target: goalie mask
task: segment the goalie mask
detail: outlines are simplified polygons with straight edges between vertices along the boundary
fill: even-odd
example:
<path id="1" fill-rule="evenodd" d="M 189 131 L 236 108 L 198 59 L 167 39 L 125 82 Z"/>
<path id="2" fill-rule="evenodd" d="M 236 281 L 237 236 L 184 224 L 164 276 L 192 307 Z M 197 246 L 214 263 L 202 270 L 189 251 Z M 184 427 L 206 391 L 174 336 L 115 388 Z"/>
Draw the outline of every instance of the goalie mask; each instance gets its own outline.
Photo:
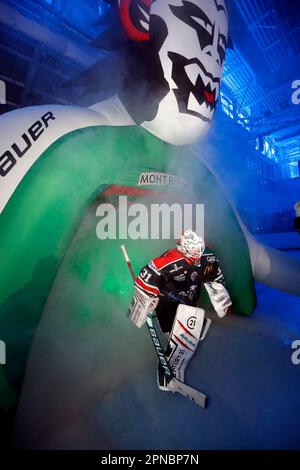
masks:
<path id="1" fill-rule="evenodd" d="M 184 254 L 187 258 L 194 262 L 199 261 L 205 249 L 205 243 L 202 237 L 201 237 L 196 233 L 191 230 L 185 230 L 178 243 L 177 248 L 180 252 Z"/>
<path id="2" fill-rule="evenodd" d="M 149 105 L 152 111 L 143 121 L 132 114 L 133 119 L 153 134 L 170 143 L 179 145 L 192 143 L 207 133 L 213 118 L 220 90 L 220 83 L 225 57 L 228 33 L 228 18 L 224 0 L 146 0 L 119 0 L 121 20 L 128 37 L 136 43 L 148 44 L 140 58 L 144 61 L 145 75 L 152 76 L 152 89 L 149 94 L 149 86 L 145 89 L 142 114 Z M 152 104 L 154 87 L 157 94 L 155 113 Z M 139 89 L 144 84 L 136 83 L 136 92 L 140 93 Z"/>

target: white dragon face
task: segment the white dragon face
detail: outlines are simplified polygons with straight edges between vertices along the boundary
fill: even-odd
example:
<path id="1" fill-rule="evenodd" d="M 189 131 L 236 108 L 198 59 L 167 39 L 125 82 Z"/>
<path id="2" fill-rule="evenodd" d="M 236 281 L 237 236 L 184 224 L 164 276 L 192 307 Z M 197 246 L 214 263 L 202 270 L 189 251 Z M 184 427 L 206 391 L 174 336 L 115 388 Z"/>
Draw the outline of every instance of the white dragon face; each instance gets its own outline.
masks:
<path id="1" fill-rule="evenodd" d="M 150 34 L 151 40 L 161 42 L 159 27 L 152 28 L 152 24 L 158 24 L 154 17 L 159 17 L 159 24 L 164 24 L 164 31 L 160 33 L 166 37 L 158 52 L 165 79 L 169 85 L 169 91 L 159 103 L 158 112 L 153 120 L 143 122 L 141 125 L 156 136 L 170 143 L 177 145 L 189 144 L 197 140 L 206 134 L 212 121 L 220 91 L 220 83 L 225 57 L 228 34 L 228 17 L 224 0 L 156 0 L 151 4 L 150 15 Z"/>

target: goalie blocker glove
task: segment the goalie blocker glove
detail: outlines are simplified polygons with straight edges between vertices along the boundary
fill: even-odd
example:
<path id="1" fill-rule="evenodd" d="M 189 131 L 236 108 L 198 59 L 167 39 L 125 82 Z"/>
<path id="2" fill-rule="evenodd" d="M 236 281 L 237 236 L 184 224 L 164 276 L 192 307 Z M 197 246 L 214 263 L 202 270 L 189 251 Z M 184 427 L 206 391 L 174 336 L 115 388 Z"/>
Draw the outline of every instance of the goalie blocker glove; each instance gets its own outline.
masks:
<path id="1" fill-rule="evenodd" d="M 151 296 L 147 294 L 142 290 L 135 285 L 135 294 L 129 309 L 128 316 L 131 321 L 138 327 L 141 328 L 146 321 L 147 315 L 151 315 L 157 306 L 159 299 L 156 297 Z"/>

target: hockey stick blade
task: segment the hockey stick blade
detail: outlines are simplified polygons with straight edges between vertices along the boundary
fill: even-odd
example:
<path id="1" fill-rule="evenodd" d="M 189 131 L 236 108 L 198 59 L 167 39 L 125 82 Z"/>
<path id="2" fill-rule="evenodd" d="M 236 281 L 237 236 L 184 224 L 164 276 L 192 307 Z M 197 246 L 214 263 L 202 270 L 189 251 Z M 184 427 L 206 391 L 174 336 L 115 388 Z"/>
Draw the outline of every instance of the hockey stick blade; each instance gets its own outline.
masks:
<path id="1" fill-rule="evenodd" d="M 207 396 L 203 393 L 181 382 L 174 377 L 173 378 L 169 383 L 167 388 L 174 393 L 178 393 L 184 396 L 195 403 L 197 405 L 203 408 L 206 408 L 207 404 Z"/>

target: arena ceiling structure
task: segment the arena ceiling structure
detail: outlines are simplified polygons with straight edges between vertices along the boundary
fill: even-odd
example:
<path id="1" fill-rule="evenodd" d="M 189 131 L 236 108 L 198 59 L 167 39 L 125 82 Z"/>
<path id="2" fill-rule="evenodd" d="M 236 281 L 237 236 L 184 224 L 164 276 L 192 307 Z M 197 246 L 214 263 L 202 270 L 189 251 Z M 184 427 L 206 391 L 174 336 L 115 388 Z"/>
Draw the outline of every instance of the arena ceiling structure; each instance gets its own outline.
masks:
<path id="1" fill-rule="evenodd" d="M 245 119 L 250 132 L 261 141 L 266 138 L 268 143 L 273 146 L 280 161 L 296 161 L 300 159 L 299 145 L 300 141 L 300 109 L 292 101 L 292 83 L 300 77 L 300 9 L 298 0 L 246 0 L 238 1 L 230 0 L 229 4 L 231 15 L 231 32 L 235 49 L 228 52 L 223 81 L 228 95 L 243 116 L 236 116 L 241 120 Z"/>
<path id="2" fill-rule="evenodd" d="M 257 150 L 276 163 L 295 165 L 295 174 L 290 176 L 298 176 L 298 162 L 300 158 L 300 107 L 292 103 L 292 83 L 300 77 L 300 9 L 298 0 L 227 0 L 230 17 L 230 26 L 233 49 L 228 49 L 222 88 L 222 110 L 238 124 L 242 125 L 249 133 L 249 139 L 256 142 Z M 1 67 L 0 78 L 7 85 L 6 102 L 0 105 L 1 113 L 20 107 L 36 104 L 50 103 L 69 104 L 74 101 L 61 86 L 104 57 L 107 52 L 91 47 L 92 41 L 108 28 L 106 20 L 101 24 L 100 18 L 109 18 L 110 1 L 88 0 L 83 1 L 63 0 L 2 0 L 0 4 L 0 31 L 1 35 L 0 52 Z"/>

